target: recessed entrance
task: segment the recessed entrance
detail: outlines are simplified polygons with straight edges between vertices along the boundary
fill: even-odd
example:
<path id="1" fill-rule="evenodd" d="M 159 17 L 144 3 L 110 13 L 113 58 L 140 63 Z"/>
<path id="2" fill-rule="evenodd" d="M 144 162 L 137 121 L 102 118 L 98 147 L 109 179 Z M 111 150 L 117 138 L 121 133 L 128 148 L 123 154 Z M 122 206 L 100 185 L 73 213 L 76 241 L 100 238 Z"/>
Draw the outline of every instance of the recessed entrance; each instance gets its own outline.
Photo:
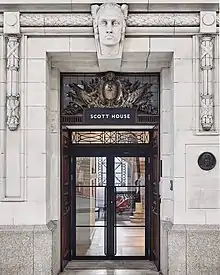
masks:
<path id="1" fill-rule="evenodd" d="M 74 216 L 76 221 L 75 232 L 75 247 L 73 247 L 74 253 L 76 257 L 105 257 L 109 259 L 120 256 L 125 257 L 129 256 L 134 257 L 136 256 L 145 257 L 147 252 L 145 240 L 146 233 L 145 222 L 145 207 L 144 203 L 145 189 L 145 175 L 143 175 L 142 184 L 140 178 L 140 187 L 131 182 L 127 182 L 128 178 L 125 174 L 129 163 L 127 158 L 123 157 L 123 152 L 119 153 L 120 156 L 115 156 L 103 149 L 102 156 L 96 157 L 76 157 L 76 162 L 81 162 L 78 165 L 79 170 L 76 174 L 76 212 Z M 82 181 L 80 173 L 87 174 L 93 163 L 99 162 L 99 166 L 96 174 L 88 176 Z M 98 173 L 100 177 L 107 177 L 99 186 L 96 182 Z M 121 185 L 121 178 L 124 177 L 125 185 Z M 79 165 L 83 165 L 83 168 L 79 169 Z M 129 157 L 131 163 L 133 157 Z M 87 182 L 92 185 L 86 186 Z M 101 168 L 102 164 L 106 169 Z M 144 158 L 140 160 L 145 162 Z"/>
<path id="2" fill-rule="evenodd" d="M 68 261 L 76 259 L 146 259 L 154 261 L 159 269 L 159 229 L 160 225 L 159 210 L 159 147 L 158 116 L 155 112 L 158 102 L 151 103 L 153 115 L 140 110 L 141 106 L 147 106 L 147 102 L 138 103 L 137 108 L 125 107 L 118 107 L 114 98 L 110 97 L 112 90 L 120 102 L 124 101 L 122 93 L 120 101 L 117 95 L 121 84 L 114 88 L 114 82 L 101 85 L 103 93 L 106 92 L 103 87 L 108 84 L 108 100 L 102 101 L 109 105 L 105 108 L 82 106 L 82 98 L 78 89 L 73 84 L 70 95 L 76 101 L 65 103 L 65 113 L 62 118 L 63 123 L 62 132 L 61 153 L 62 157 L 61 162 L 62 177 L 61 186 L 62 201 L 61 205 L 62 225 L 61 231 L 62 235 L 62 266 L 64 267 Z M 134 126 L 148 121 L 149 125 L 136 128 Z M 97 97 L 93 94 L 96 104 L 101 104 Z M 80 127 L 89 123 L 89 127 Z M 93 104 L 87 97 L 88 104 Z M 158 94 L 153 96 L 158 99 Z M 72 125 L 67 125 L 68 120 Z M 107 125 L 102 126 L 103 122 Z"/>
<path id="3" fill-rule="evenodd" d="M 149 208 L 145 203 L 148 197 L 145 189 L 150 185 L 146 182 L 150 174 L 150 168 L 146 164 L 149 159 L 149 151 L 137 147 L 108 145 L 99 147 L 90 145 L 90 146 L 73 147 L 73 156 L 74 174 L 74 196 L 76 199 L 76 204 L 75 213 L 73 213 L 73 225 L 75 241 L 75 246 L 73 249 L 75 257 L 105 257 L 109 259 L 116 257 L 147 257 L 149 249 L 149 227 L 146 226 L 145 220 L 149 219 Z"/>

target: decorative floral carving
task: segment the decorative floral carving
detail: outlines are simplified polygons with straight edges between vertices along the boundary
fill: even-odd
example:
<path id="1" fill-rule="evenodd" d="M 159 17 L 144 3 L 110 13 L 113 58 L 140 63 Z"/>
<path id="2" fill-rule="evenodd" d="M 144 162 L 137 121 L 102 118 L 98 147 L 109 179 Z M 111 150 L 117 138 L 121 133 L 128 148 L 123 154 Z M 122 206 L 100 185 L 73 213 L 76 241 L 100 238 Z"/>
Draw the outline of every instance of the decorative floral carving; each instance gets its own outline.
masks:
<path id="1" fill-rule="evenodd" d="M 177 26 L 175 27 L 182 26 L 191 26 L 191 27 L 195 26 L 199 26 L 200 22 L 200 18 L 199 14 L 195 14 L 189 13 L 190 14 L 185 13 L 181 14 L 169 13 L 158 13 L 152 14 L 149 13 L 145 14 L 132 14 L 128 16 L 127 25 L 127 26 L 132 27 L 154 27 L 152 26 L 159 27 L 172 27 Z"/>
<path id="2" fill-rule="evenodd" d="M 20 22 L 22 27 L 91 27 L 92 25 L 92 18 L 90 14 L 67 14 L 63 13 L 53 14 L 48 13 L 40 14 L 31 14 L 25 13 L 20 15 Z"/>
<path id="3" fill-rule="evenodd" d="M 201 78 L 201 82 L 200 105 L 200 112 L 202 129 L 205 131 L 209 131 L 212 127 L 214 122 L 213 123 L 214 117 L 213 119 L 214 111 L 213 113 L 214 108 L 213 91 L 212 82 L 214 62 L 214 38 L 211 36 L 203 36 L 200 40 L 200 60 Z"/>
<path id="4" fill-rule="evenodd" d="M 174 26 L 176 27 L 180 27 L 184 26 L 189 27 L 196 27 L 200 25 L 200 18 L 199 14 L 188 13 L 184 14 L 180 14 L 176 13 L 178 14 L 174 14 Z"/>
<path id="5" fill-rule="evenodd" d="M 138 81 L 132 83 L 127 79 L 122 80 L 113 73 L 109 72 L 102 77 L 93 79 L 90 83 L 82 82 L 82 85 L 77 85 L 73 83 L 69 85 L 70 89 L 67 95 L 71 100 L 68 106 L 63 110 L 62 115 L 74 115 L 80 113 L 82 113 L 85 108 L 132 108 L 143 113 L 148 114 L 158 114 L 158 109 L 152 105 L 152 97 L 153 95 L 150 91 L 151 84 L 145 83 L 143 84 Z"/>
<path id="6" fill-rule="evenodd" d="M 186 26 L 191 27 L 198 27 L 200 24 L 200 13 L 148 13 L 142 14 L 136 13 L 134 14 L 129 14 L 127 20 L 127 27 L 153 27 L 151 26 L 159 27 L 182 27 Z M 20 17 L 20 22 L 22 27 L 92 27 L 93 23 L 92 16 L 86 13 L 53 13 L 42 13 L 36 14 L 22 13 Z M 219 24 L 219 19 L 217 19 L 217 24 Z"/>
<path id="7" fill-rule="evenodd" d="M 18 82 L 19 59 L 19 38 L 16 36 L 11 36 L 7 37 L 7 93 L 6 97 L 7 105 L 7 123 L 9 130 L 13 131 L 17 129 L 19 124 L 20 116 L 20 98 Z"/>

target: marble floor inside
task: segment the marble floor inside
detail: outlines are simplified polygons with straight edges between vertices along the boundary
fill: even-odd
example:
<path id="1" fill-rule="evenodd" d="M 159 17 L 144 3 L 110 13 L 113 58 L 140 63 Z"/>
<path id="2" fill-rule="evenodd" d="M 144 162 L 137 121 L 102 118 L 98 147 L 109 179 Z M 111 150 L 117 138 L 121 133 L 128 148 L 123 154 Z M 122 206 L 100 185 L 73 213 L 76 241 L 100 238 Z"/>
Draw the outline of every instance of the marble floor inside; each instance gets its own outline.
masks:
<path id="1" fill-rule="evenodd" d="M 160 273 L 155 271 L 149 270 L 119 270 L 115 269 L 117 270 L 82 270 L 80 271 L 68 270 L 61 274 L 62 275 L 157 275 Z"/>
<path id="2" fill-rule="evenodd" d="M 136 227 L 133 225 L 132 227 L 130 223 L 121 222 L 117 224 L 115 233 L 116 239 L 116 256 L 145 256 L 145 227 Z M 77 256 L 105 256 L 105 228 L 100 226 L 105 224 L 102 222 L 98 222 L 93 230 L 92 237 L 89 245 L 82 243 L 79 239 L 77 242 Z M 87 230 L 84 228 L 80 228 L 80 234 L 82 234 L 82 230 Z"/>

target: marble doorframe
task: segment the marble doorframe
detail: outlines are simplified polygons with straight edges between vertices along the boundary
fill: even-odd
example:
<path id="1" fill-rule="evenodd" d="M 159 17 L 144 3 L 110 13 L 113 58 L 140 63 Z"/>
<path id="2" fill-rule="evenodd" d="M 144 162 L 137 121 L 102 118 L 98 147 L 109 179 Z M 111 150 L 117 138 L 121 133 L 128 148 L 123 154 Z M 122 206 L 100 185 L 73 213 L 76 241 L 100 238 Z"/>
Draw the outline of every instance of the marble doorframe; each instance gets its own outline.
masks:
<path id="1" fill-rule="evenodd" d="M 60 72 L 62 69 L 62 64 L 61 67 L 57 66 L 58 61 L 53 61 L 53 57 L 50 53 L 50 61 L 48 61 L 48 65 L 52 67 L 50 82 L 51 85 L 55 85 L 52 89 L 53 91 L 50 91 L 51 96 L 53 92 L 53 96 L 59 98 L 60 94 Z M 59 122 L 60 114 L 56 114 L 52 112 L 51 115 L 51 122 L 50 129 L 52 129 L 50 133 L 48 133 L 48 137 L 50 140 L 49 142 L 53 148 L 53 143 L 59 139 L 60 137 L 60 133 L 56 131 L 58 130 L 60 125 Z M 160 87 L 160 91 L 161 95 L 166 92 L 167 94 L 169 91 L 168 84 L 170 88 L 170 81 L 172 80 L 169 80 L 171 68 L 167 66 L 168 67 L 162 67 L 160 71 L 161 79 Z M 162 240 L 162 234 L 160 238 L 161 240 L 161 266 L 167 266 L 168 262 L 167 258 L 163 256 L 167 250 L 167 245 L 164 246 L 164 242 Z M 168 214 L 166 209 L 164 214 L 164 212 L 163 211 L 163 215 L 168 215 L 172 221 L 172 217 L 173 213 L 169 208 L 169 212 Z M 161 114 L 160 114 L 162 117 L 162 110 L 165 111 L 165 101 L 161 102 Z M 54 98 L 50 98 L 48 102 L 53 102 Z M 61 227 L 60 223 L 60 219 L 58 219 L 59 228 Z M 54 181 L 50 181 L 50 186 L 52 186 Z M 160 141 L 164 144 L 164 141 L 161 140 L 163 138 L 160 138 Z M 171 159 L 166 159 L 166 162 L 171 161 Z M 161 179 L 161 181 L 160 186 L 162 183 L 165 179 Z M 51 167 L 51 171 L 55 171 L 53 167 Z M 57 210 L 57 205 L 54 205 L 54 209 L 56 208 Z M 168 200 L 172 201 L 172 197 Z M 169 62 L 167 59 L 167 64 L 169 64 Z M 164 134 L 162 131 L 161 136 Z M 91 72 L 90 68 L 88 72 Z M 160 154 L 163 154 L 162 150 Z M 162 157 L 166 157 L 166 154 Z M 161 229 L 164 230 L 163 226 Z M 167 197 L 166 199 L 166 204 L 167 202 Z M 54 203 L 52 202 L 53 205 L 55 202 L 54 200 Z M 166 115 L 168 115 L 167 113 L 166 111 Z M 171 112 L 169 115 L 171 116 Z M 115 129 L 118 127 L 114 127 Z M 170 137 L 171 139 L 171 135 L 170 133 Z M 142 71 L 139 72 L 142 73 Z M 167 221 L 164 222 L 167 223 Z M 57 59 L 57 54 L 56 57 Z M 165 135 L 167 134 L 166 132 Z M 164 186 L 163 189 L 165 188 Z M 59 233 L 60 235 L 60 230 Z M 164 241 L 164 236 L 163 239 Z"/>
<path id="2" fill-rule="evenodd" d="M 59 104 L 55 103 L 60 101 L 60 72 L 67 72 L 67 70 L 64 71 L 65 67 L 65 61 L 60 61 L 66 53 L 61 53 L 61 56 L 57 53 L 53 54 L 53 52 L 47 52 L 47 63 L 46 63 L 48 75 L 48 81 L 49 83 L 47 92 L 48 96 L 49 109 L 48 116 L 48 130 L 47 134 L 48 144 L 53 148 L 57 148 L 58 152 L 60 150 L 58 141 L 60 138 L 60 121 Z M 169 93 L 171 86 L 171 73 L 170 73 L 172 69 L 171 60 L 173 58 L 173 54 L 170 50 L 170 53 L 165 50 L 164 54 L 165 58 L 162 62 L 161 67 L 156 68 L 156 73 L 160 72 L 161 77 L 160 84 L 160 91 L 162 97 L 164 93 Z M 52 212 L 50 215 L 52 221 L 55 216 L 58 220 L 58 225 L 59 237 L 60 235 L 60 219 L 59 215 L 54 215 L 54 210 L 57 211 L 60 206 L 59 201 L 53 198 L 50 204 L 52 207 Z M 162 118 L 165 111 L 166 111 L 166 115 L 170 116 L 171 120 L 171 113 L 168 106 L 165 106 L 166 102 L 160 99 L 161 105 L 160 107 L 161 111 L 161 116 Z M 86 69 L 84 66 L 83 70 L 80 68 L 76 69 L 74 72 L 97 72 L 98 69 L 95 65 L 92 71 L 89 65 Z M 56 180 L 56 185 L 58 185 L 60 176 L 59 171 L 57 171 L 57 175 L 58 175 L 56 179 L 52 176 L 49 181 L 50 183 L 50 187 L 54 186 L 54 180 Z M 56 155 L 56 152 L 52 152 L 54 161 L 59 164 L 60 155 Z M 161 135 L 160 142 L 163 142 L 163 146 L 164 150 L 164 142 L 162 136 L 164 134 L 167 136 L 166 130 L 162 130 Z M 167 260 L 164 256 L 161 260 L 161 265 L 167 266 Z M 58 188 L 56 188 L 57 192 L 56 196 L 59 197 L 60 195 Z M 172 211 L 166 214 L 170 217 L 172 217 Z M 51 175 L 54 170 L 54 167 L 50 167 Z M 166 151 L 165 154 L 165 156 L 161 149 L 161 155 L 166 158 Z M 143 73 L 143 68 L 137 72 Z M 66 66 L 69 72 L 72 69 Z M 75 52 L 70 53 L 74 56 Z M 170 161 L 167 157 L 166 162 Z M 162 256 L 164 253 L 162 250 L 161 252 Z M 159 52 L 158 56 L 162 54 Z M 149 41 L 146 39 L 147 43 Z M 132 50 L 135 52 L 135 49 Z M 166 107 L 168 110 L 165 110 Z M 164 248 L 164 244 L 162 248 Z M 166 246 L 165 250 L 167 250 Z M 170 136 L 171 139 L 171 133 Z"/>

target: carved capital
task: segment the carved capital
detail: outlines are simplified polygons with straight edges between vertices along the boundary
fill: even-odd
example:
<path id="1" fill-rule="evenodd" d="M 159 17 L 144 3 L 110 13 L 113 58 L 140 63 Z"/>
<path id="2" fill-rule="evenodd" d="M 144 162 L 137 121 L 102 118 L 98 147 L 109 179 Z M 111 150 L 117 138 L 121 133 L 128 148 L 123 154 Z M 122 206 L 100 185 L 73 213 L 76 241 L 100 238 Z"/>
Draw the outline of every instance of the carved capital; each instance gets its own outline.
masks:
<path id="1" fill-rule="evenodd" d="M 18 128 L 20 117 L 20 103 L 19 82 L 19 45 L 20 41 L 19 37 L 15 36 L 6 37 L 7 50 L 6 55 L 7 53 L 6 59 L 7 57 L 7 92 L 6 96 L 7 108 L 7 121 L 8 129 L 12 131 L 14 131 Z"/>

